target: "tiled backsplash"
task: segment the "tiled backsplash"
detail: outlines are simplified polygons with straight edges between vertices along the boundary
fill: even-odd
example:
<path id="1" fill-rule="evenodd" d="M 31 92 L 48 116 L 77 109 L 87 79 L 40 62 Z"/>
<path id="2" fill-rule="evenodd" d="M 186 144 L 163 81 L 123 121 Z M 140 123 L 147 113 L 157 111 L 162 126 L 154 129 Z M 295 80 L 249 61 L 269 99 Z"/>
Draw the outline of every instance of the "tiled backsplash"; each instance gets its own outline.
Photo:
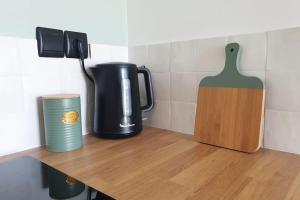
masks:
<path id="1" fill-rule="evenodd" d="M 42 120 L 41 104 L 38 98 L 43 95 L 61 93 L 79 93 L 81 97 L 83 134 L 90 130 L 90 118 L 91 114 L 90 109 L 87 109 L 87 105 L 91 105 L 91 101 L 87 104 L 87 99 L 92 99 L 91 97 L 87 98 L 87 84 L 81 71 L 78 59 L 56 58 L 38 58 L 36 39 L 24 39 L 9 37 L 0 37 L 0 92 L 1 90 L 0 101 L 0 156 L 22 150 L 35 147 L 40 146 L 43 141 L 44 134 Z M 127 47 L 91 44 L 91 59 L 86 59 L 86 65 L 91 66 L 98 63 L 114 61 L 127 61 Z"/>
<path id="2" fill-rule="evenodd" d="M 129 47 L 129 60 L 139 65 L 146 65 L 151 69 L 155 93 L 155 109 L 149 114 L 148 125 L 190 134 L 193 134 L 196 103 L 197 86 L 203 77 L 219 73 L 223 68 L 225 59 L 224 46 L 230 42 L 239 42 L 241 46 L 240 70 L 243 74 L 258 76 L 264 81 L 266 88 L 266 107 L 264 137 L 264 146 L 268 148 L 291 152 L 300 153 L 300 55 L 300 28 L 295 28 L 269 32 L 227 37 L 174 42 L 161 44 Z M 31 39 L 24 39 L 8 37 L 0 37 L 0 85 L 1 97 L 0 112 L 0 156 L 10 153 L 38 146 L 44 141 L 39 96 L 56 93 L 81 93 L 83 128 L 84 133 L 90 129 L 91 108 L 85 108 L 91 104 L 92 97 L 87 95 L 87 84 L 90 91 L 90 84 L 86 82 L 80 68 L 78 60 L 62 58 L 39 58 L 37 54 L 36 41 Z M 86 60 L 87 66 L 110 61 L 127 61 L 127 47 L 92 44 L 92 59 Z"/>
<path id="3" fill-rule="evenodd" d="M 264 146 L 268 148 L 296 153 L 300 154 L 300 68 L 300 28 L 289 29 L 253 34 L 216 38 L 174 42 L 161 44 L 140 46 L 134 46 L 129 48 L 129 61 L 142 65 L 143 64 L 148 66 L 152 72 L 155 97 L 155 106 L 154 111 L 149 114 L 149 119 L 146 124 L 156 127 L 192 134 L 194 131 L 194 124 L 196 104 L 196 97 L 198 85 L 201 79 L 206 76 L 218 74 L 224 68 L 225 57 L 224 46 L 230 42 L 238 42 L 241 46 L 241 51 L 239 63 L 239 68 L 242 73 L 246 75 L 253 75 L 260 78 L 264 81 L 266 89 L 266 106 L 264 140 Z"/>

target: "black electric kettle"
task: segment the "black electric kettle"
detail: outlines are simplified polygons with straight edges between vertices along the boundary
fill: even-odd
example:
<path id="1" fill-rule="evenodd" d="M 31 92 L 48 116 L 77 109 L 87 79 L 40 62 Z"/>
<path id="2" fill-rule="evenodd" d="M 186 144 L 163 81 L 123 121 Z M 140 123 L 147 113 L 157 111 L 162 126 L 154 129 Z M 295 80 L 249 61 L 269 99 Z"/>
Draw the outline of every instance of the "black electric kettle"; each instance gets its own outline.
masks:
<path id="1" fill-rule="evenodd" d="M 142 112 L 146 112 L 152 109 L 154 104 L 152 83 L 150 71 L 144 66 L 138 68 L 135 64 L 127 63 L 107 63 L 103 64 L 99 64 L 94 67 L 89 68 L 95 85 L 95 99 L 94 122 L 93 132 L 99 137 L 108 138 L 122 138 L 132 136 L 138 133 L 142 130 Z M 147 99 L 147 105 L 143 106 L 140 105 L 139 83 L 138 78 L 138 73 L 142 73 L 144 77 Z"/>

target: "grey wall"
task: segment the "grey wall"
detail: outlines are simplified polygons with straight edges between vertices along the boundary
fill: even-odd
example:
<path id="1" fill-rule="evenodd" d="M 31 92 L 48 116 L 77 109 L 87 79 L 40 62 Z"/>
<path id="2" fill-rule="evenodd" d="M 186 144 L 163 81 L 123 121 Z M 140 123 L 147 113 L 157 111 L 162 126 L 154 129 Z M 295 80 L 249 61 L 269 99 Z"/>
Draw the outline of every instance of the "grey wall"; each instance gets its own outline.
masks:
<path id="1" fill-rule="evenodd" d="M 241 53 L 239 69 L 244 74 L 258 76 L 264 81 L 266 89 L 266 107 L 264 137 L 264 146 L 268 148 L 297 153 L 300 153 L 300 92 L 299 88 L 300 82 L 300 28 L 294 28 L 275 31 L 244 35 L 240 35 L 207 39 L 191 40 L 140 46 L 133 46 L 129 48 L 129 61 L 147 65 L 152 70 L 156 105 L 154 111 L 149 115 L 149 119 L 146 124 L 157 127 L 190 134 L 193 134 L 195 116 L 197 87 L 201 79 L 208 75 L 213 75 L 218 73 L 222 70 L 225 60 L 224 46 L 229 42 L 238 42 L 241 46 Z"/>

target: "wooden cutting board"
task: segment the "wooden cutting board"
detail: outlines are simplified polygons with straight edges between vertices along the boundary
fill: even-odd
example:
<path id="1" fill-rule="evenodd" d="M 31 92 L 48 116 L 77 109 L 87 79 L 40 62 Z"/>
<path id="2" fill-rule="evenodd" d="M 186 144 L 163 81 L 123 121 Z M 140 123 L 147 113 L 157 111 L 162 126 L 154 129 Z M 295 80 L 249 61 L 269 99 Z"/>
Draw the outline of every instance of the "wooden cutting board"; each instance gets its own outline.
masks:
<path id="1" fill-rule="evenodd" d="M 239 49 L 239 43 L 230 43 L 225 47 L 226 59 L 224 70 L 219 75 L 207 77 L 201 80 L 198 91 L 197 107 L 195 125 L 195 139 L 200 142 L 227 148 L 245 152 L 255 152 L 261 147 L 264 103 L 264 99 L 265 93 L 262 81 L 256 77 L 250 77 L 240 74 L 236 66 Z"/>

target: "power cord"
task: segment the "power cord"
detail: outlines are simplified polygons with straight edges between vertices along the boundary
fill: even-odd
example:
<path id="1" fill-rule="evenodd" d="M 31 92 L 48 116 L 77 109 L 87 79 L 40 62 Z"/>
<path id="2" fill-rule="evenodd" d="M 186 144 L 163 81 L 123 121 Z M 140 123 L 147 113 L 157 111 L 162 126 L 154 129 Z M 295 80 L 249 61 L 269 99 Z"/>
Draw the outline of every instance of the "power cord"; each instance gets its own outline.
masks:
<path id="1" fill-rule="evenodd" d="M 79 53 L 81 66 L 82 70 L 87 78 L 92 82 L 93 82 L 93 80 L 91 76 L 87 73 L 85 66 L 84 59 L 85 59 L 84 56 L 83 44 L 82 43 L 79 39 L 78 41 L 78 51 Z"/>

